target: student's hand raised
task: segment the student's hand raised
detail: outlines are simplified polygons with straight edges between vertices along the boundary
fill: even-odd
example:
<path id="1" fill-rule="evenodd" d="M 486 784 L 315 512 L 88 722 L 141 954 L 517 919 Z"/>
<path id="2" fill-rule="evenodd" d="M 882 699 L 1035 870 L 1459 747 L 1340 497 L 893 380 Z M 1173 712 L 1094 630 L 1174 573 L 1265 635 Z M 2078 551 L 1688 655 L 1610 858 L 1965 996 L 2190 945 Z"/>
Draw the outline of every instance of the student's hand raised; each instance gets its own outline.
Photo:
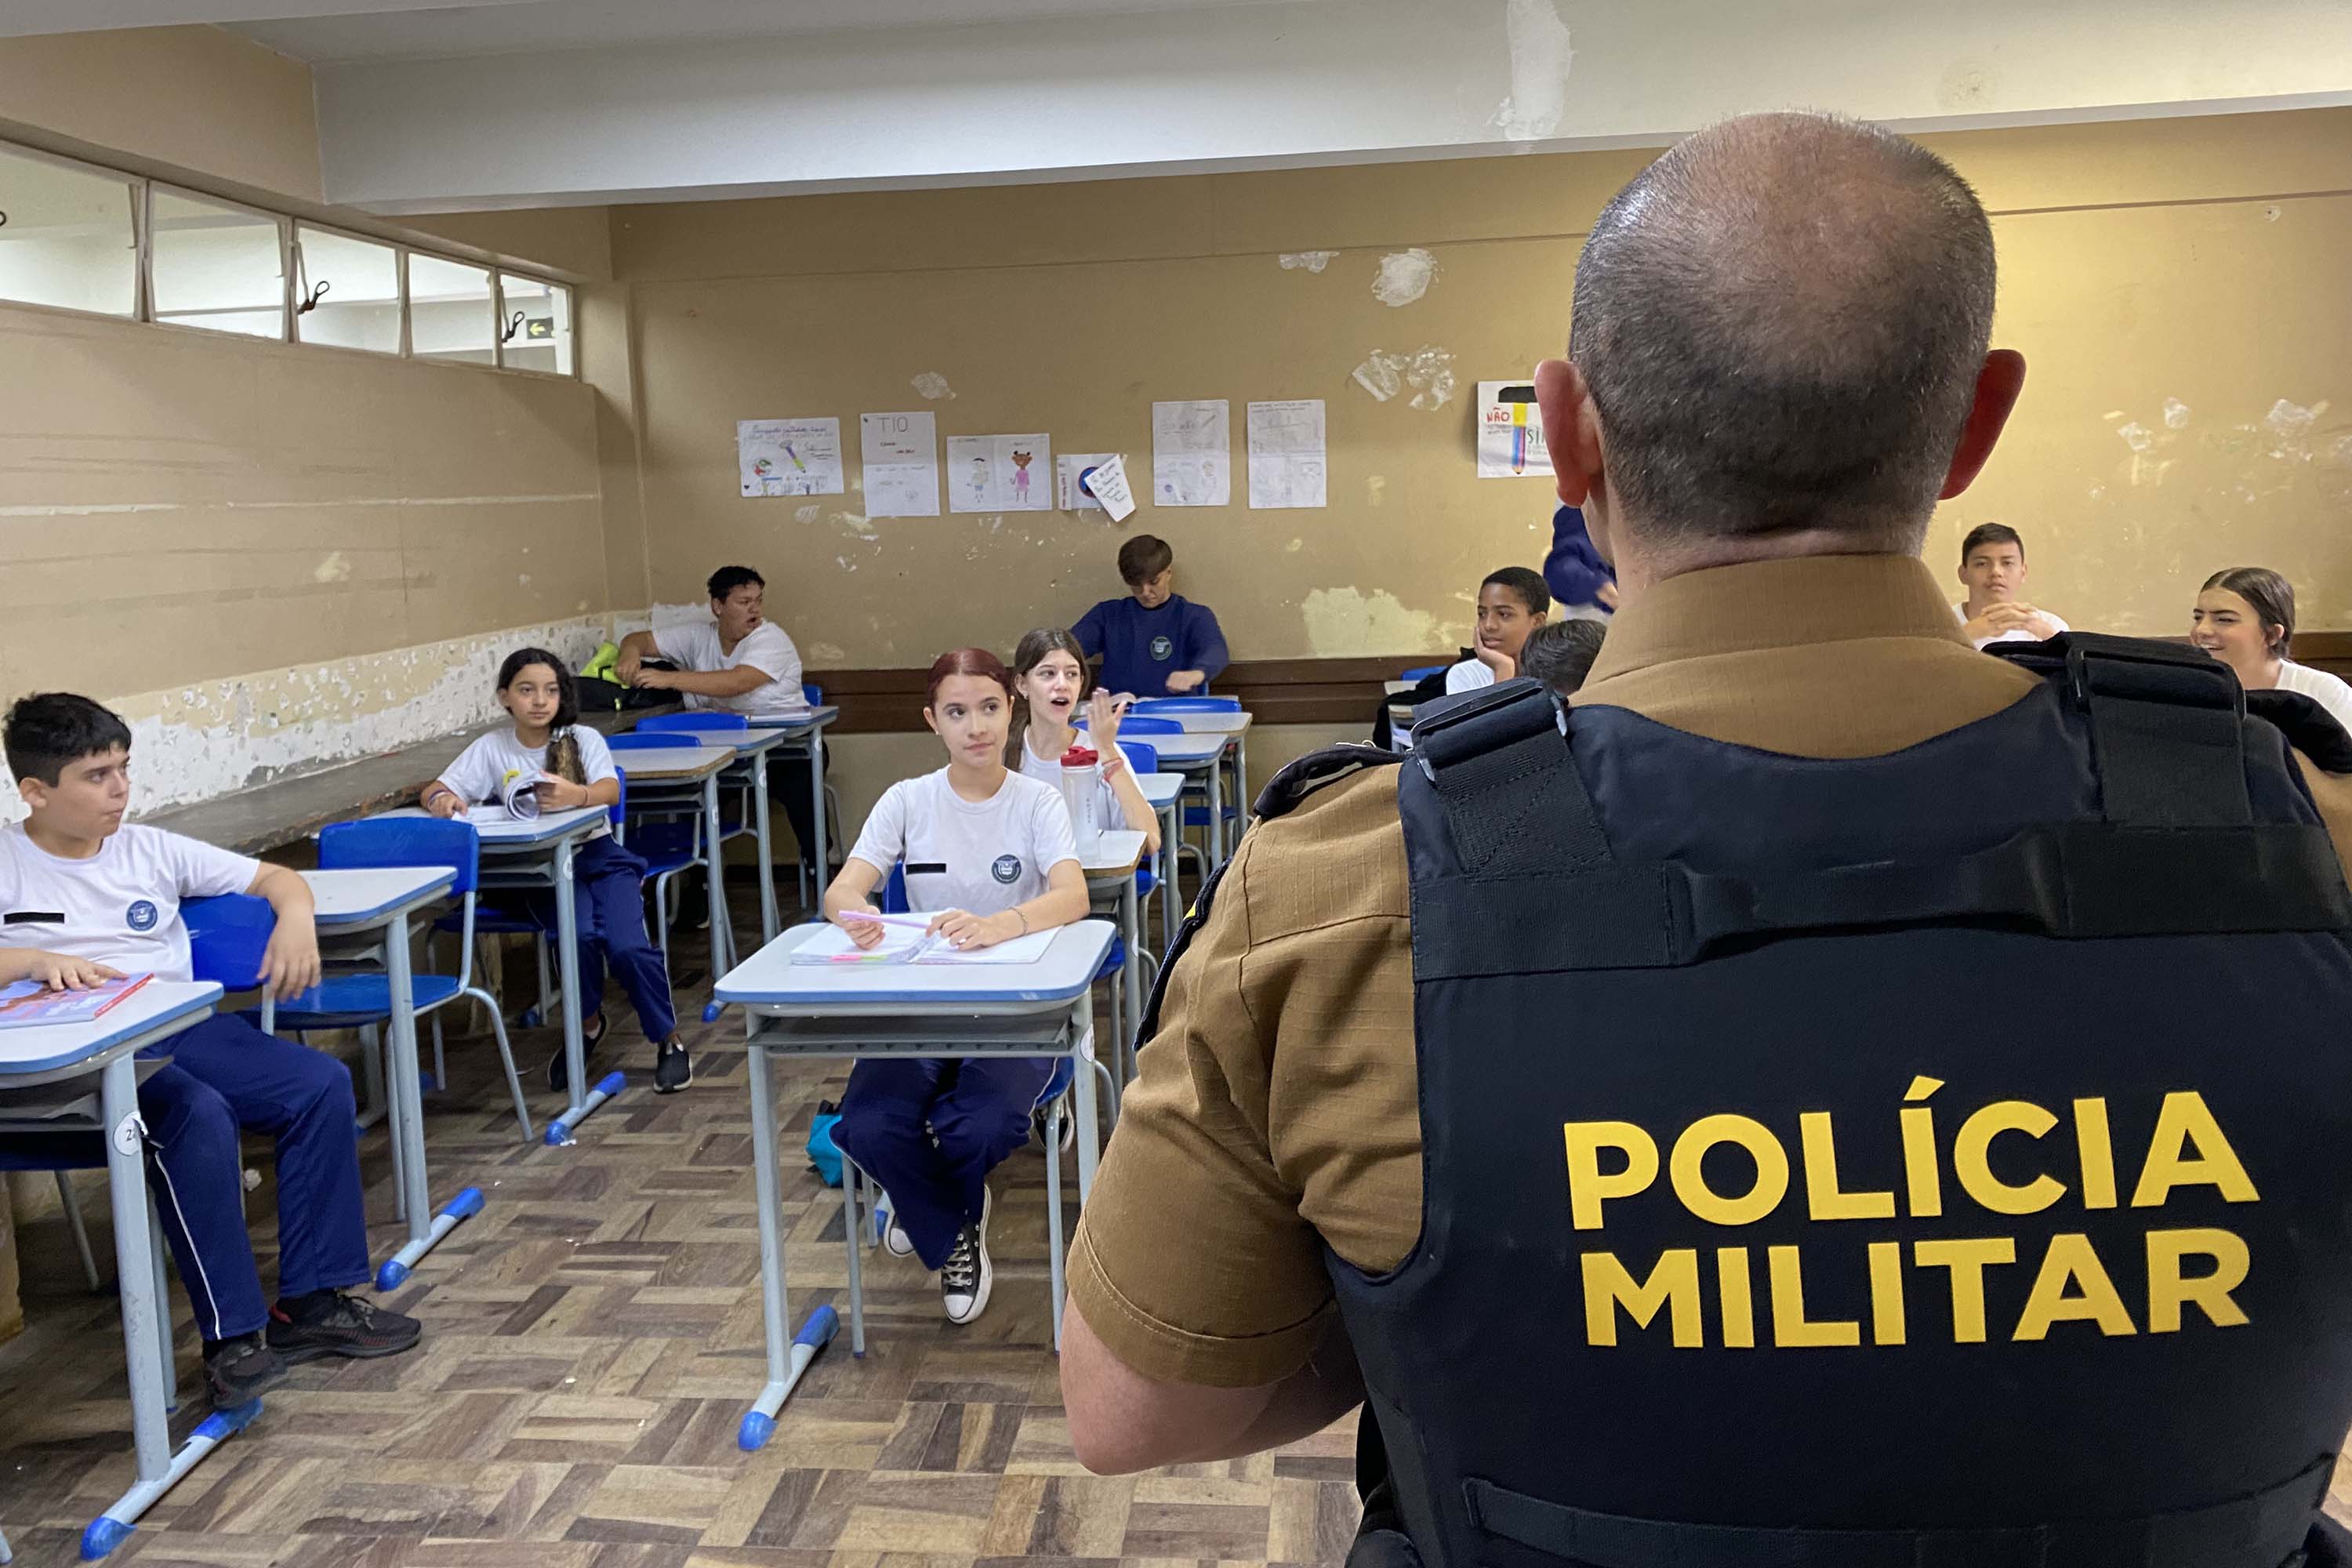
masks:
<path id="1" fill-rule="evenodd" d="M 27 955 L 27 978 L 37 982 L 52 991 L 86 990 L 110 980 L 123 978 L 121 972 L 105 964 L 61 954 L 37 951 Z"/>
<path id="2" fill-rule="evenodd" d="M 1098 688 L 1091 696 L 1088 705 L 1088 731 L 1098 755 L 1108 757 L 1115 747 L 1118 730 L 1123 715 L 1123 709 L 1110 695 Z"/>
<path id="3" fill-rule="evenodd" d="M 881 943 L 887 929 L 878 921 L 858 911 L 844 910 L 835 913 L 831 919 L 846 932 L 856 946 L 861 949 L 871 949 Z"/>
<path id="4" fill-rule="evenodd" d="M 322 972 L 314 926 L 307 920 L 296 921 L 279 920 L 264 952 L 259 975 L 266 994 L 280 1000 L 296 994 L 318 984 Z"/>
<path id="5" fill-rule="evenodd" d="M 971 952 L 993 946 L 1020 935 L 1024 926 L 1020 916 L 1011 910 L 985 917 L 960 910 L 944 912 L 931 921 L 929 931 L 946 940 L 952 948 Z"/>

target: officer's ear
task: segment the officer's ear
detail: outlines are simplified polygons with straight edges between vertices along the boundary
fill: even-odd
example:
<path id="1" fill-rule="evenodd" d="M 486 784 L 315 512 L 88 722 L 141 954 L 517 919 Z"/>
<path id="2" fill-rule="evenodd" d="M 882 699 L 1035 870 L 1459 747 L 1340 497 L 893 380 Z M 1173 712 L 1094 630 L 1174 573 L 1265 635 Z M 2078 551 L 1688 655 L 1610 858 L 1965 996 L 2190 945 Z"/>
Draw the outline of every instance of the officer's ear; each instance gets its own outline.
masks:
<path id="1" fill-rule="evenodd" d="M 1563 504 L 1582 509 L 1599 486 L 1601 473 L 1601 447 L 1597 409 L 1580 372 L 1570 362 L 1552 358 L 1538 365 L 1534 380 L 1545 441 L 1555 472 L 1558 493 Z"/>
<path id="2" fill-rule="evenodd" d="M 1990 353 L 1979 373 L 1972 402 L 1937 499 L 1949 500 L 1966 490 L 1986 464 L 2021 394 L 2027 366 L 2021 353 L 1999 348 Z"/>

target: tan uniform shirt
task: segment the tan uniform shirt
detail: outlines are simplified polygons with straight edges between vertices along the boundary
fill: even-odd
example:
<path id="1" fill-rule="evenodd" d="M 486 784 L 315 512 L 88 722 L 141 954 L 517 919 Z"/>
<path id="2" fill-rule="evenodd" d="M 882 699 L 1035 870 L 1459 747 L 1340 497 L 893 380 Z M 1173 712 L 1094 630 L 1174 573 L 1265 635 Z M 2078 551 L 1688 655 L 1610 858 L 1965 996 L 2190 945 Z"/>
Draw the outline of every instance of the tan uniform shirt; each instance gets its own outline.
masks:
<path id="1" fill-rule="evenodd" d="M 1248 834 L 1168 990 L 1160 1022 L 1104 1161 L 1074 1247 L 1069 1287 L 1089 1326 L 1127 1365 L 1160 1382 L 1246 1387 L 1276 1381 L 1301 1366 L 1335 1310 L 1320 1243 L 1360 1268 L 1381 1272 L 1401 1261 L 1418 1237 L 1422 1195 L 1406 863 L 1391 767 L 1335 783 Z M 1689 574 L 1655 585 L 1618 613 L 1578 705 L 1619 705 L 1692 734 L 1786 754 L 1827 759 L 1885 755 L 1991 715 L 2038 688 L 2038 678 L 1970 648 L 1925 565 L 1909 556 L 1840 556 L 1756 563 Z M 2341 852 L 2352 844 L 2352 780 L 2304 769 Z"/>

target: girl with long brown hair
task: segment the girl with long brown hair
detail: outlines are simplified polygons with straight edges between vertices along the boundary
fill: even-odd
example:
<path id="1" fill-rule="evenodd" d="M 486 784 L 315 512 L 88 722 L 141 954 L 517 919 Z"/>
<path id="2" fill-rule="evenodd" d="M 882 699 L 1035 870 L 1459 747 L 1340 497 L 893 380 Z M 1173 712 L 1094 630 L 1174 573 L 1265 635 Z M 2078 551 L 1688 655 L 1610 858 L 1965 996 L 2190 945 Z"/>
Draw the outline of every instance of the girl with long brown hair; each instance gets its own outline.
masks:
<path id="1" fill-rule="evenodd" d="M 1097 687 L 1088 704 L 1089 728 L 1082 734 L 1071 722 L 1079 701 L 1087 697 L 1087 671 L 1080 643 L 1072 632 L 1051 626 L 1032 629 L 1019 640 L 1012 668 L 1013 700 L 1004 760 L 1008 766 L 1058 789 L 1064 757 L 1080 745 L 1097 753 L 1095 768 L 1100 797 L 1098 819 L 1104 826 L 1122 826 L 1144 832 L 1147 856 L 1159 849 L 1159 817 L 1144 797 L 1117 742 L 1121 714 L 1106 691 Z"/>

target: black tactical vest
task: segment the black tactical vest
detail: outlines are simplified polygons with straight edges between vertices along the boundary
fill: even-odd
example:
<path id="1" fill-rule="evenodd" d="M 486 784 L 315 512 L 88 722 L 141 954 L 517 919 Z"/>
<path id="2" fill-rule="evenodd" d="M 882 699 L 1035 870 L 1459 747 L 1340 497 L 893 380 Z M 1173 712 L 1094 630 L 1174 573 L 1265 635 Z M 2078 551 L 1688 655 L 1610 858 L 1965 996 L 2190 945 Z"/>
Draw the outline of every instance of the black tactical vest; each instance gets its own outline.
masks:
<path id="1" fill-rule="evenodd" d="M 2001 713 L 1887 757 L 1818 762 L 1709 742 L 1611 707 L 1562 709 L 1530 681 L 1507 683 L 1419 728 L 1399 788 L 1410 869 L 1425 1187 L 1421 1241 L 1393 1274 L 1371 1279 L 1333 1257 L 1329 1270 L 1368 1384 L 1403 1529 L 1426 1563 L 1657 1568 L 2268 1568 L 2301 1562 L 2352 1405 L 2352 902 L 2280 731 L 2254 719 L 2226 668 L 2168 646 L 2079 636 L 2024 650 L 2045 687 Z"/>

